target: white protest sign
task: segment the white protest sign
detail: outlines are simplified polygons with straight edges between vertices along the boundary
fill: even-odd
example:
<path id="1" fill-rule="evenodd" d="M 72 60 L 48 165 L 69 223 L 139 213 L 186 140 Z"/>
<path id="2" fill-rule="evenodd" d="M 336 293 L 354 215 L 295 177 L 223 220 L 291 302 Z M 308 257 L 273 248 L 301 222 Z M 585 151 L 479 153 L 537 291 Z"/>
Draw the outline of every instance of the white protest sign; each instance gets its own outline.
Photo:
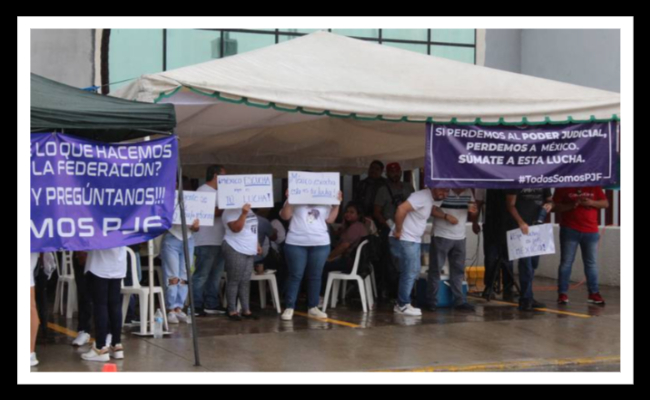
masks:
<path id="1" fill-rule="evenodd" d="M 263 175 L 223 175 L 218 177 L 218 196 L 220 209 L 234 209 L 239 208 L 248 203 L 254 208 L 274 208 L 273 191 L 273 177 L 268 173 Z"/>
<path id="2" fill-rule="evenodd" d="M 195 219 L 200 220 L 200 226 L 213 226 L 214 222 L 216 198 L 216 193 L 206 192 L 183 191 L 186 219 L 188 226 L 192 224 Z M 173 218 L 173 224 L 181 224 L 180 208 L 178 202 L 178 191 L 176 191 L 175 198 L 175 202 Z"/>
<path id="3" fill-rule="evenodd" d="M 507 241 L 509 257 L 510 261 L 517 259 L 549 254 L 555 254 L 555 245 L 554 241 L 553 228 L 552 224 L 541 224 L 543 225 L 529 226 L 529 235 L 524 235 L 520 229 L 515 229 L 507 232 Z"/>
<path id="4" fill-rule="evenodd" d="M 290 204 L 328 205 L 336 205 L 340 204 L 338 197 L 340 189 L 340 173 L 318 173 L 289 171 L 288 181 L 289 199 Z"/>

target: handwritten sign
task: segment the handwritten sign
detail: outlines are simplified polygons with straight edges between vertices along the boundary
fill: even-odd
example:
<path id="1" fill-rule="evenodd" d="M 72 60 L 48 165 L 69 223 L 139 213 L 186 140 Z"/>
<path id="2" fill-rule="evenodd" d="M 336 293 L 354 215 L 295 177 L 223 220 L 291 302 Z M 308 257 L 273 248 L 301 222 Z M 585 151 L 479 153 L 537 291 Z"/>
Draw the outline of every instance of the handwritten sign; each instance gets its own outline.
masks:
<path id="1" fill-rule="evenodd" d="M 216 193 L 205 192 L 183 191 L 186 217 L 186 224 L 191 225 L 196 218 L 200 221 L 200 226 L 214 226 L 214 219 L 216 199 Z M 175 192 L 175 203 L 173 219 L 173 224 L 181 224 L 180 208 L 178 204 L 178 191 Z"/>
<path id="2" fill-rule="evenodd" d="M 234 209 L 239 208 L 248 203 L 254 208 L 271 208 L 274 206 L 273 191 L 273 177 L 269 174 L 263 175 L 224 175 L 218 177 L 219 209 Z"/>
<path id="3" fill-rule="evenodd" d="M 529 226 L 529 235 L 524 235 L 520 229 L 515 229 L 507 232 L 507 239 L 509 258 L 510 261 L 517 259 L 549 254 L 555 254 L 555 245 L 552 224 L 542 224 L 544 225 Z"/>
<path id="4" fill-rule="evenodd" d="M 336 205 L 340 204 L 338 197 L 340 189 L 340 173 L 317 173 L 289 171 L 288 187 L 289 191 L 289 204 L 296 204 L 323 205 Z"/>

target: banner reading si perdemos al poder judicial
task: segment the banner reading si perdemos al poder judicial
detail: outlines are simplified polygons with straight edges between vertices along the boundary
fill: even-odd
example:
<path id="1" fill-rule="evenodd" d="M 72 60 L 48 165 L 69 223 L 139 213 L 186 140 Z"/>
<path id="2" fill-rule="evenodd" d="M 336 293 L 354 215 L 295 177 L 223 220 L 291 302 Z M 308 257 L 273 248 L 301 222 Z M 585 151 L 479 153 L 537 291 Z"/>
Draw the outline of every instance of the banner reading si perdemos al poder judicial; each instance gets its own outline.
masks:
<path id="1" fill-rule="evenodd" d="M 269 174 L 263 174 L 261 175 L 224 175 L 218 176 L 218 201 L 220 209 L 228 209 L 241 208 L 246 204 L 250 204 L 252 208 L 273 208 L 274 204 L 273 197 L 273 177 Z"/>
<path id="2" fill-rule="evenodd" d="M 338 197 L 340 190 L 340 173 L 318 173 L 308 172 L 288 171 L 288 178 L 289 204 L 324 205 L 336 205 L 340 204 Z"/>
<path id="3" fill-rule="evenodd" d="M 563 125 L 546 125 L 519 127 L 502 126 L 448 125 L 427 124 L 425 166 L 425 181 L 428 187 L 455 188 L 469 187 L 476 188 L 521 188 L 607 186 L 617 183 L 617 160 L 620 155 L 619 140 L 619 122 L 613 122 Z"/>
<path id="4" fill-rule="evenodd" d="M 104 249 L 141 243 L 159 236 L 171 227 L 174 202 L 177 162 L 177 139 L 173 137 L 133 144 L 111 144 L 86 140 L 63 134 L 42 133 L 31 135 L 31 252 L 46 252 L 60 250 L 80 251 Z"/>

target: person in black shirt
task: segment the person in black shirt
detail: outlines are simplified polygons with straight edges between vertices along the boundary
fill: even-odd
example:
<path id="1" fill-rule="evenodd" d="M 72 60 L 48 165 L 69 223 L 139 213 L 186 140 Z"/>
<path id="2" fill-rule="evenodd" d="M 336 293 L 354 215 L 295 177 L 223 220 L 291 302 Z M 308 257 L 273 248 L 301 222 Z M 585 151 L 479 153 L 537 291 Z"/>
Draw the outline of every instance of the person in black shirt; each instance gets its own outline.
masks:
<path id="1" fill-rule="evenodd" d="M 528 189 L 506 190 L 506 206 L 510 216 L 507 223 L 507 230 L 520 229 L 524 235 L 528 235 L 529 231 L 529 225 L 533 225 L 538 221 L 541 212 L 545 211 L 547 213 L 552 210 L 552 194 L 550 189 Z M 534 272 L 539 263 L 539 256 L 520 258 L 518 262 L 519 277 L 521 292 L 519 302 L 519 309 L 522 311 L 531 311 L 535 308 L 545 308 L 545 305 L 536 301 L 533 297 L 533 292 L 532 288 L 533 284 Z"/>

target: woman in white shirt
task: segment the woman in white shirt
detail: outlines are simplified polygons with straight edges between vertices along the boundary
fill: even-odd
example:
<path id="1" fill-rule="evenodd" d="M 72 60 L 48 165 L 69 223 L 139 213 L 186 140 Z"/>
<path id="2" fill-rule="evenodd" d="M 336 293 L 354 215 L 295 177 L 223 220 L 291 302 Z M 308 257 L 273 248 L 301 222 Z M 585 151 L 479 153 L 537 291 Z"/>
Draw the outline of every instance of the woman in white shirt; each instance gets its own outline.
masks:
<path id="1" fill-rule="evenodd" d="M 87 278 L 88 287 L 92 297 L 96 340 L 92 348 L 86 353 L 82 354 L 82 359 L 89 361 L 109 361 L 111 357 L 117 359 L 124 359 L 124 353 L 121 341 L 122 317 L 122 307 L 121 284 L 126 275 L 127 261 L 127 252 L 125 246 L 102 250 L 94 250 L 88 252 L 85 270 Z M 113 343 L 107 343 L 107 336 L 110 332 Z"/>
<path id="2" fill-rule="evenodd" d="M 296 301 L 303 275 L 306 275 L 308 298 L 308 315 L 320 318 L 327 318 L 327 314 L 318 309 L 320 291 L 323 268 L 330 252 L 330 239 L 327 224 L 332 223 L 336 220 L 339 210 L 339 205 L 332 206 L 326 205 L 291 205 L 287 200 L 279 215 L 285 220 L 291 220 L 288 233 L 285 242 L 284 251 L 288 269 L 288 275 L 285 290 L 285 298 L 286 308 L 281 317 L 284 321 L 292 319 Z M 339 192 L 339 204 L 342 199 L 342 193 Z"/>
<path id="3" fill-rule="evenodd" d="M 240 209 L 229 209 L 224 211 L 222 219 L 226 229 L 222 251 L 225 259 L 225 268 L 227 275 L 227 282 L 226 291 L 228 306 L 228 318 L 239 321 L 243 318 L 255 318 L 251 312 L 249 303 L 250 291 L 250 281 L 253 270 L 255 256 L 261 253 L 261 248 L 258 242 L 258 218 L 251 210 L 251 204 L 246 204 Z M 238 296 L 241 303 L 242 312 L 240 316 L 237 310 L 237 302 Z"/>

